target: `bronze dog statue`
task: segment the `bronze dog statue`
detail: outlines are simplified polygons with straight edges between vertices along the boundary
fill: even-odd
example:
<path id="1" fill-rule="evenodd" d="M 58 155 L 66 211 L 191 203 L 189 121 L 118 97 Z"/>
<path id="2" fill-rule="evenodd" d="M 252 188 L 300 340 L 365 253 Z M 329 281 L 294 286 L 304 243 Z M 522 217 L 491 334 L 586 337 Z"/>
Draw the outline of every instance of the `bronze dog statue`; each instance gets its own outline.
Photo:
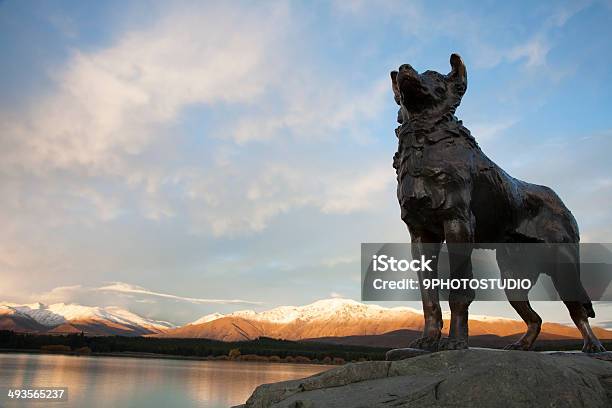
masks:
<path id="1" fill-rule="evenodd" d="M 471 252 L 473 248 L 495 248 L 484 243 L 523 243 L 572 244 L 559 255 L 570 264 L 579 265 L 578 251 L 579 233 L 577 224 L 573 216 L 553 190 L 547 187 L 528 183 L 511 177 L 484 154 L 471 134 L 454 115 L 467 88 L 467 70 L 460 56 L 454 53 L 450 58 L 451 72 L 445 75 L 430 70 L 420 74 L 408 64 L 401 65 L 391 76 L 395 100 L 400 106 L 396 134 L 399 140 L 394 162 L 398 181 L 397 194 L 401 210 L 401 218 L 407 224 L 411 237 L 413 257 L 427 256 L 436 258 L 443 242 L 447 243 L 452 278 L 472 278 Z M 463 349 L 468 347 L 468 308 L 474 297 L 474 291 L 469 289 L 451 290 L 449 296 L 451 313 L 449 337 L 441 342 L 442 317 L 437 289 L 427 289 L 420 285 L 425 324 L 422 336 L 410 346 L 428 350 L 449 349 Z M 551 276 L 554 284 L 584 340 L 583 352 L 606 351 L 589 327 L 588 317 L 595 317 L 592 305 L 580 282 L 579 268 L 572 268 L 567 277 Z M 506 349 L 531 350 L 540 331 L 542 320 L 532 308 L 525 292 L 522 298 L 508 300 L 527 325 L 527 333 Z M 521 272 L 516 256 L 503 249 L 497 249 L 496 256 L 502 276 L 515 276 Z M 580 300 L 563 298 L 561 279 L 574 285 L 581 294 Z M 435 278 L 438 272 L 434 267 L 432 272 L 419 272 L 419 279 Z"/>

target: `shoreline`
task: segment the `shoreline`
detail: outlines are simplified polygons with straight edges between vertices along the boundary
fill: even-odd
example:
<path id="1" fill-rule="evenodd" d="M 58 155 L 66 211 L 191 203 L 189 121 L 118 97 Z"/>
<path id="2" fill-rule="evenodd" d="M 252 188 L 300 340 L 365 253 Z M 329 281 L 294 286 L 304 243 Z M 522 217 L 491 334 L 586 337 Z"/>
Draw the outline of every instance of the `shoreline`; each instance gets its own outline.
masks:
<path id="1" fill-rule="evenodd" d="M 79 357 L 110 357 L 133 358 L 147 359 L 178 360 L 203 361 L 253 363 L 282 364 L 311 365 L 334 367 L 342 364 L 325 364 L 321 362 L 290 361 L 272 361 L 258 360 L 236 359 L 207 357 L 174 355 L 142 352 L 101 352 L 81 353 L 74 351 L 45 351 L 37 349 L 18 349 L 0 348 L 0 353 L 11 354 L 30 354 L 53 355 L 63 355 Z"/>

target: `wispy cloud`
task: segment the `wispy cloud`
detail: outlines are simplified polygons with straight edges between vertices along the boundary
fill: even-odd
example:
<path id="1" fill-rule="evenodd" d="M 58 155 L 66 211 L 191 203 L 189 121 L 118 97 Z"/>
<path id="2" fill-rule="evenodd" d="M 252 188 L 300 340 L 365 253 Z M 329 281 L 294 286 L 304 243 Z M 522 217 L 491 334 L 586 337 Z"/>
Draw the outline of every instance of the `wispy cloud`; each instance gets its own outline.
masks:
<path id="1" fill-rule="evenodd" d="M 274 217 L 292 210 L 308 207 L 315 208 L 326 214 L 346 214 L 373 210 L 381 192 L 391 191 L 394 180 L 393 168 L 387 164 L 364 165 L 360 170 L 349 170 L 328 165 L 324 167 L 304 162 L 302 158 L 297 158 L 293 164 L 268 163 L 254 164 L 250 167 L 217 168 L 215 172 L 205 175 L 197 174 L 186 182 L 190 214 L 196 222 L 192 228 L 194 232 L 202 232 L 201 228 L 211 228 L 214 236 L 233 236 L 262 231 Z"/>
<path id="2" fill-rule="evenodd" d="M 130 299 L 138 303 L 154 303 L 156 299 L 164 299 L 181 302 L 204 305 L 263 305 L 263 302 L 238 299 L 223 299 L 201 298 L 182 296 L 174 294 L 150 290 L 140 286 L 122 282 L 111 282 L 105 285 L 94 287 L 83 286 L 79 284 L 73 285 L 59 286 L 55 287 L 48 291 L 29 295 L 28 301 L 33 302 L 40 302 L 48 304 L 53 303 L 74 303 L 87 302 L 88 299 L 105 304 L 112 303 L 112 298 L 103 299 L 91 296 L 104 295 L 117 295 L 124 298 Z"/>
<path id="3" fill-rule="evenodd" d="M 328 140 L 337 136 L 338 130 L 344 130 L 345 136 L 349 136 L 363 123 L 376 117 L 388 101 L 389 86 L 386 73 L 366 88 L 349 86 L 343 81 L 339 81 L 335 78 L 313 77 L 310 71 L 314 67 L 291 67 L 286 71 L 279 82 L 273 85 L 275 95 L 282 100 L 273 102 L 282 106 L 281 112 L 263 112 L 258 110 L 238 118 L 235 126 L 230 134 L 238 144 L 244 144 L 251 141 L 262 141 L 281 138 L 306 138 L 312 142 Z M 273 107 L 266 103 L 268 109 Z"/>
<path id="4" fill-rule="evenodd" d="M 156 297 L 198 304 L 211 304 L 234 305 L 260 305 L 264 302 L 256 302 L 238 299 L 219 299 L 197 298 L 181 296 L 160 292 L 152 291 L 139 286 L 121 282 L 112 282 L 114 283 L 96 288 L 94 290 L 120 293 L 125 294 L 130 294 Z"/>
<path id="5" fill-rule="evenodd" d="M 356 254 L 352 254 L 354 255 L 338 256 L 322 261 L 321 264 L 327 267 L 332 268 L 339 265 L 354 264 L 360 262 L 360 257 Z"/>
<path id="6" fill-rule="evenodd" d="M 472 122 L 470 125 L 470 130 L 472 134 L 476 137 L 479 142 L 485 141 L 489 142 L 502 134 L 507 130 L 513 126 L 517 121 L 516 119 L 506 119 L 495 122 Z"/>
<path id="7" fill-rule="evenodd" d="M 524 59 L 525 61 L 525 67 L 528 69 L 532 69 L 540 67 L 546 64 L 546 59 L 551 47 L 547 40 L 541 36 L 537 36 L 520 45 L 514 47 L 507 52 L 507 59 L 510 61 L 514 61 Z"/>

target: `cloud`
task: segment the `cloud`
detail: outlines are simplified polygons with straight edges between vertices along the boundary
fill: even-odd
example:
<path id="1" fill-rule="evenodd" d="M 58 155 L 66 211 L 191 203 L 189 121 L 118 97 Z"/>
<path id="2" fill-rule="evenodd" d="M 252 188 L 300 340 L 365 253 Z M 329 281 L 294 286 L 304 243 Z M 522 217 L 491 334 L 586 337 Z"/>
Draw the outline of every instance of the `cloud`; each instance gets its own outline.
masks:
<path id="1" fill-rule="evenodd" d="M 548 71 L 553 72 L 554 79 L 558 79 L 566 74 L 567 69 L 555 67 L 554 69 L 547 64 L 547 56 L 554 46 L 552 38 L 556 31 L 566 25 L 571 18 L 592 4 L 591 0 L 581 1 L 567 2 L 552 8 L 550 13 L 541 23 L 538 31 L 521 44 L 516 45 L 505 52 L 505 58 L 510 61 L 525 60 L 524 67 L 529 70 L 539 69 L 546 67 Z"/>
<path id="2" fill-rule="evenodd" d="M 76 197 L 81 198 L 89 203 L 89 205 L 93 206 L 98 218 L 103 221 L 111 220 L 117 217 L 121 211 L 119 199 L 107 194 L 103 194 L 92 188 L 87 186 L 83 186 L 76 189 L 72 192 Z"/>
<path id="3" fill-rule="evenodd" d="M 187 184 L 187 195 L 191 201 L 189 208 L 191 218 L 195 220 L 194 232 L 199 232 L 198 228 L 212 228 L 212 233 L 216 236 L 230 236 L 262 231 L 274 217 L 292 210 L 307 207 L 315 208 L 326 214 L 346 214 L 375 210 L 381 192 L 391 191 L 395 178 L 391 166 L 374 164 L 358 170 L 318 167 L 298 162 L 292 165 L 275 163 L 270 163 L 255 167 L 219 169 L 207 176 L 197 176 Z"/>
<path id="4" fill-rule="evenodd" d="M 516 46 L 509 50 L 507 54 L 508 60 L 513 61 L 525 59 L 525 67 L 528 69 L 532 69 L 540 67 L 546 64 L 546 58 L 551 48 L 551 47 L 545 39 L 538 35 L 537 37 L 533 38 L 522 44 Z"/>
<path id="5" fill-rule="evenodd" d="M 266 113 L 256 110 L 253 114 L 239 117 L 231 135 L 237 143 L 242 144 L 252 141 L 268 140 L 282 137 L 307 138 L 312 142 L 336 136 L 339 129 L 349 134 L 358 129 L 358 124 L 376 118 L 388 100 L 389 87 L 387 76 L 364 89 L 360 87 L 348 87 L 345 82 L 330 78 L 312 77 L 309 71 L 292 68 L 291 72 L 286 72 L 280 83 L 276 84 L 276 97 L 280 99 L 279 105 L 283 107 L 281 112 Z"/>
<path id="6" fill-rule="evenodd" d="M 82 302 L 96 294 L 96 292 L 117 295 L 131 299 L 139 303 L 155 303 L 155 298 L 164 299 L 195 304 L 207 305 L 211 304 L 218 305 L 261 305 L 265 303 L 238 299 L 221 299 L 199 298 L 189 297 L 160 292 L 153 291 L 140 286 L 122 282 L 113 282 L 106 285 L 95 287 L 86 287 L 79 284 L 75 285 L 59 286 L 52 289 L 47 292 L 32 295 L 30 300 L 33 302 L 54 303 L 61 303 Z M 110 300 L 106 298 L 106 303 Z"/>
<path id="7" fill-rule="evenodd" d="M 521 9 L 519 16 L 493 13 L 485 8 L 468 10 L 464 7 L 454 7 L 447 5 L 435 7 L 419 1 L 413 2 L 408 6 L 400 2 L 381 0 L 373 8 L 369 2 L 337 2 L 336 8 L 341 12 L 369 19 L 370 23 L 392 19 L 412 41 L 415 50 L 421 53 L 432 38 L 450 38 L 457 51 L 466 50 L 465 56 L 475 68 L 490 69 L 506 62 L 520 62 L 525 69 L 532 72 L 539 70 L 553 71 L 564 68 L 548 66 L 547 61 L 548 54 L 556 45 L 554 40 L 556 32 L 565 26 L 571 18 L 590 5 L 592 1 L 571 1 L 540 9 Z M 522 19 L 526 16 L 533 18 L 537 23 L 527 25 Z M 387 28 L 388 23 L 382 27 Z"/>
<path id="8" fill-rule="evenodd" d="M 321 264 L 329 268 L 332 268 L 339 265 L 356 264 L 360 262 L 360 257 L 355 254 L 351 254 L 353 255 L 338 256 L 322 261 Z"/>
<path id="9" fill-rule="evenodd" d="M 612 234 L 612 218 L 609 203 L 612 199 L 612 180 L 609 176 L 609 165 L 607 154 L 612 148 L 612 129 L 585 136 L 581 135 L 570 136 L 565 139 L 552 140 L 547 143 L 535 142 L 513 147 L 514 151 L 507 152 L 515 158 L 507 170 L 513 175 L 527 181 L 533 181 L 533 175 L 537 174 L 537 183 L 547 185 L 555 190 L 575 216 L 581 231 L 581 242 L 607 242 Z"/>
<path id="10" fill-rule="evenodd" d="M 382 165 L 376 168 L 371 168 L 361 174 L 351 174 L 347 173 L 342 176 L 330 181 L 330 185 L 327 186 L 328 196 L 323 198 L 323 200 L 320 204 L 322 211 L 328 213 L 338 213 L 345 214 L 360 210 L 374 209 L 376 201 L 372 199 L 395 184 L 394 170 L 387 165 Z"/>
<path id="11" fill-rule="evenodd" d="M 211 5 L 205 9 L 182 5 L 163 8 L 162 17 L 145 26 L 135 27 L 116 36 L 116 40 L 107 47 L 85 51 L 74 48 L 69 59 L 51 72 L 52 88 L 31 99 L 31 104 L 20 111 L 0 111 L 0 170 L 3 201 L 0 205 L 0 213 L 16 219 L 21 228 L 15 232 L 26 236 L 33 220 L 44 223 L 38 227 L 78 224 L 91 225 L 111 221 L 128 212 L 156 221 L 176 216 L 176 210 L 162 189 L 173 186 L 174 175 L 180 171 L 180 165 L 169 159 L 190 136 L 167 130 L 178 122 L 187 106 L 211 107 L 226 104 L 251 104 L 276 76 L 273 67 L 283 47 L 278 44 L 284 33 L 287 9 L 280 4 L 244 10 L 231 7 Z M 0 242 L 19 240 L 16 235 L 0 234 Z"/>
<path id="12" fill-rule="evenodd" d="M 224 152 L 246 156 L 254 143 L 272 143 L 280 139 L 294 139 L 306 145 L 343 138 L 359 142 L 372 137 L 363 130 L 363 124 L 374 120 L 388 101 L 387 77 L 358 85 L 338 81 L 334 74 L 312 75 L 317 63 L 305 52 L 296 52 L 290 39 L 304 34 L 288 6 L 279 4 L 242 9 L 222 5 L 165 7 L 158 20 L 119 34 L 111 45 L 90 51 L 75 49 L 67 62 L 52 72 L 55 87 L 22 112 L 0 112 L 0 170 L 7 181 L 5 197 L 29 197 L 25 212 L 22 200 L 0 204 L 0 211 L 9 214 L 19 212 L 26 223 L 35 218 L 56 226 L 81 224 L 90 226 L 111 221 L 128 214 L 157 222 L 176 217 L 188 217 L 193 230 L 219 236 L 261 232 L 275 216 L 309 205 L 329 214 L 359 211 L 368 206 L 365 195 L 377 189 L 371 175 L 343 181 L 344 171 L 328 167 L 314 176 L 308 163 L 285 165 L 281 157 L 299 155 L 300 145 L 288 146 L 277 158 L 263 150 L 242 163 L 222 159 Z M 214 159 L 193 165 L 182 164 L 194 153 L 187 150 L 195 135 L 168 130 L 179 123 L 186 110 L 196 108 L 204 114 L 228 109 L 237 112 L 230 120 L 210 123 L 202 143 L 216 146 L 203 154 Z M 6 235 L 5 241 L 17 239 Z"/>
<path id="13" fill-rule="evenodd" d="M 139 286 L 129 284 L 121 282 L 114 282 L 110 284 L 95 289 L 97 290 L 138 295 L 150 296 L 198 304 L 222 304 L 226 305 L 230 304 L 249 305 L 259 305 L 264 304 L 261 302 L 255 302 L 238 299 L 217 299 L 197 298 L 180 296 L 171 294 L 152 291 Z"/>
<path id="14" fill-rule="evenodd" d="M 516 124 L 517 120 L 515 119 L 505 119 L 505 120 L 494 122 L 471 122 L 469 126 L 471 131 L 472 135 L 476 137 L 479 142 L 483 142 L 484 141 L 488 142 L 494 139 L 502 134 Z"/>
<path id="15" fill-rule="evenodd" d="M 74 285 L 57 286 L 45 292 L 35 293 L 29 293 L 27 297 L 27 302 L 33 303 L 38 302 L 45 304 L 66 303 L 66 304 L 75 303 L 79 304 L 86 303 L 86 305 L 99 306 L 97 303 L 103 300 L 91 295 L 94 288 L 87 287 L 80 284 L 76 284 Z M 125 302 L 125 298 L 121 300 Z"/>
<path id="16" fill-rule="evenodd" d="M 53 75 L 57 86 L 52 93 L 42 98 L 23 121 L 9 122 L 6 131 L 18 154 L 3 158 L 12 165 L 18 163 L 37 173 L 46 169 L 86 166 L 88 170 L 115 174 L 122 170 L 122 161 L 139 153 L 160 134 L 156 129 L 175 120 L 185 106 L 196 104 L 243 103 L 252 101 L 265 87 L 274 74 L 268 65 L 273 58 L 269 50 L 274 49 L 277 36 L 283 33 L 284 7 L 263 7 L 260 12 L 243 13 L 228 7 L 212 7 L 204 10 L 178 8 L 167 10 L 168 15 L 146 28 L 126 32 L 113 46 L 92 52 L 74 51 L 69 61 Z M 264 17 L 270 25 L 259 23 Z"/>

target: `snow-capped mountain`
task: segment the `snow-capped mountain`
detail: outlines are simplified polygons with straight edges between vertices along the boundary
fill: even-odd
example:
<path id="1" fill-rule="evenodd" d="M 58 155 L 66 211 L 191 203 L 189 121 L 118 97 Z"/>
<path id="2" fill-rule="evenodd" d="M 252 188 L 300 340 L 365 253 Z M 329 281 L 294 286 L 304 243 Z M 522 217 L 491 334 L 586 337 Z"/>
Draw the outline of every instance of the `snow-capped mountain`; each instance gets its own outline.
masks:
<path id="1" fill-rule="evenodd" d="M 224 315 L 220 313 L 213 313 L 204 316 L 188 324 L 191 325 L 196 325 L 206 323 L 215 320 L 219 318 L 224 317 Z"/>
<path id="2" fill-rule="evenodd" d="M 303 306 L 281 306 L 267 311 L 257 312 L 250 310 L 237 311 L 226 315 L 218 313 L 207 315 L 191 323 L 193 325 L 213 321 L 225 317 L 235 317 L 262 322 L 287 324 L 298 320 L 303 322 L 316 321 L 346 317 L 349 318 L 357 318 L 366 320 L 377 319 L 387 319 L 393 315 L 406 313 L 413 314 L 422 314 L 419 310 L 407 307 L 385 308 L 377 305 L 361 303 L 350 299 L 332 298 L 317 301 L 311 304 Z"/>
<path id="3" fill-rule="evenodd" d="M 94 307 L 62 303 L 47 305 L 38 303 L 25 305 L 0 303 L 0 329 L 28 332 L 60 334 L 84 332 L 89 335 L 113 335 L 174 337 L 181 338 L 206 338 L 227 341 L 247 340 L 264 336 L 281 339 L 296 340 L 329 338 L 337 342 L 349 340 L 349 344 L 375 345 L 407 344 L 406 336 L 418 336 L 423 324 L 422 311 L 407 307 L 386 308 L 378 305 L 361 303 L 353 300 L 333 298 L 319 301 L 303 306 L 283 306 L 264 311 L 243 310 L 227 314 L 212 313 L 181 327 L 175 327 L 171 323 L 146 318 L 117 307 Z M 470 315 L 470 336 L 500 337 L 517 336 L 524 332 L 525 324 L 519 320 L 489 316 Z M 578 331 L 573 327 L 552 323 L 544 323 L 540 339 L 557 339 L 580 338 Z M 612 339 L 612 332 L 599 328 L 593 329 L 601 339 Z M 444 330 L 448 330 L 450 315 L 444 314 Z M 403 331 L 402 339 L 392 338 L 399 331 Z M 375 339 L 383 337 L 392 343 L 382 343 Z"/>
<path id="4" fill-rule="evenodd" d="M 228 341 L 251 339 L 263 336 L 291 340 L 297 340 L 330 337 L 363 336 L 379 335 L 400 330 L 412 331 L 417 335 L 422 329 L 423 324 L 422 311 L 407 307 L 387 308 L 372 304 L 364 304 L 353 300 L 335 298 L 317 301 L 304 306 L 282 306 L 270 310 L 258 312 L 251 310 L 239 311 L 224 315 L 218 313 L 207 315 L 187 325 L 169 330 L 159 335 L 165 337 L 184 337 L 207 338 Z M 470 315 L 470 334 L 474 336 L 483 335 L 492 335 L 501 337 L 516 335 L 525 331 L 525 324 L 519 320 L 488 316 Z M 576 328 L 551 323 L 543 326 L 541 338 L 581 338 Z M 601 338 L 612 338 L 612 332 L 597 328 L 596 331 Z M 448 330 L 450 314 L 444 314 L 444 330 Z"/>
<path id="5" fill-rule="evenodd" d="M 48 329 L 29 316 L 11 307 L 4 305 L 0 305 L 0 330 L 10 330 L 24 332 L 41 332 Z"/>
<path id="6" fill-rule="evenodd" d="M 170 323 L 146 318 L 118 307 L 94 307 L 62 303 L 47 305 L 40 303 L 21 305 L 6 303 L 0 305 L 0 327 L 4 326 L 8 328 L 12 326 L 16 330 L 25 325 L 24 331 L 31 331 L 56 333 L 79 332 L 83 331 L 88 334 L 97 335 L 111 335 L 115 334 L 128 335 L 140 335 L 161 333 L 175 326 Z M 33 325 L 31 321 L 35 322 L 39 327 Z"/>
<path id="7" fill-rule="evenodd" d="M 387 308 L 373 304 L 364 304 L 351 299 L 333 298 L 321 300 L 304 306 L 282 306 L 267 311 L 257 312 L 250 310 L 237 311 L 226 315 L 219 313 L 209 314 L 191 323 L 193 325 L 210 322 L 225 317 L 237 317 L 250 320 L 274 323 L 288 323 L 298 320 L 304 322 L 343 318 L 341 317 L 356 318 L 367 320 L 388 319 L 396 315 L 413 314 L 422 315 L 420 310 L 408 307 L 401 307 Z M 495 322 L 504 321 L 512 322 L 516 320 L 500 317 L 490 316 L 470 315 L 472 319 Z M 446 313 L 445 317 L 450 317 L 450 313 Z"/>

